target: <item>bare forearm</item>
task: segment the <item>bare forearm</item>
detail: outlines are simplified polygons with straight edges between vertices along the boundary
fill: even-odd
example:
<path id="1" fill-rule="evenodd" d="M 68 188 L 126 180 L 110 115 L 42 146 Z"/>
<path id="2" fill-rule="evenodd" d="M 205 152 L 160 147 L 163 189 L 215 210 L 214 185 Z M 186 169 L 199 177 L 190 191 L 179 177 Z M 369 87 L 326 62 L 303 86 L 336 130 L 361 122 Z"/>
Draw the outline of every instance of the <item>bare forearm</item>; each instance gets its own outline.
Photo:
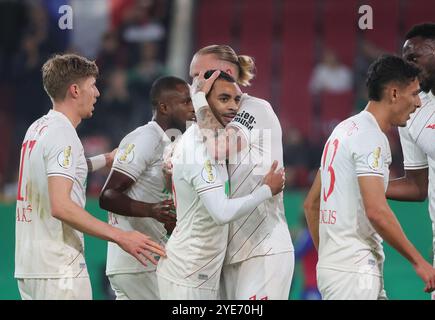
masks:
<path id="1" fill-rule="evenodd" d="M 306 198 L 304 202 L 304 210 L 307 223 L 314 245 L 318 250 L 319 241 L 319 237 L 320 203 L 321 187 L 321 183 L 320 172 L 318 171 L 316 175 L 315 179 Z"/>
<path id="2" fill-rule="evenodd" d="M 134 217 L 151 217 L 151 204 L 146 203 L 135 200 L 132 199 L 125 194 L 111 189 L 107 189 L 103 191 L 100 197 L 100 207 L 111 212 L 121 215 L 125 216 Z"/>
<path id="3" fill-rule="evenodd" d="M 66 201 L 66 203 L 63 203 L 60 209 L 53 209 L 53 216 L 60 220 L 69 225 L 73 228 L 79 231 L 98 238 L 105 240 L 114 242 L 118 242 L 118 240 L 122 231 L 96 218 L 90 214 L 85 210 L 76 204 L 72 201 Z"/>
<path id="4" fill-rule="evenodd" d="M 307 222 L 308 228 L 312 238 L 314 246 L 315 246 L 316 250 L 318 250 L 319 242 L 319 209 L 313 209 L 311 210 L 307 210 L 305 211 L 305 215 Z"/>
<path id="5" fill-rule="evenodd" d="M 402 177 L 397 179 L 391 180 L 389 182 L 388 188 L 386 192 L 386 196 L 388 199 L 402 201 L 424 201 L 427 196 L 427 187 L 423 185 L 415 183 L 415 182 L 405 177 Z"/>
<path id="6" fill-rule="evenodd" d="M 414 265 L 415 265 L 420 261 L 424 259 L 407 238 L 402 229 L 397 219 L 392 212 L 388 209 L 383 209 L 384 213 L 379 213 L 376 218 L 369 218 L 372 225 L 381 237 L 390 245 L 395 249 L 403 256 Z"/>

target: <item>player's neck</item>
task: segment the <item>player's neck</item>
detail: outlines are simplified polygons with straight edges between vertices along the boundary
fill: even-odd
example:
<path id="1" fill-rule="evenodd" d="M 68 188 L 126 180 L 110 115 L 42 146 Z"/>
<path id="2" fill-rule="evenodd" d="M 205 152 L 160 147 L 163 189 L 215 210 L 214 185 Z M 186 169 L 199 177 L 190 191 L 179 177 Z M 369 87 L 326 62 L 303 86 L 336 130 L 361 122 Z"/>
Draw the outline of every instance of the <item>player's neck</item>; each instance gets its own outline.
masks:
<path id="1" fill-rule="evenodd" d="M 166 121 L 160 117 L 156 116 L 155 115 L 152 119 L 152 121 L 155 121 L 163 130 L 164 131 L 168 130 L 169 129 L 169 125 L 168 125 L 167 121 Z"/>
<path id="2" fill-rule="evenodd" d="M 80 116 L 75 112 L 75 108 L 67 103 L 65 102 L 54 102 L 53 105 L 53 110 L 54 110 L 61 113 L 65 115 L 75 128 L 80 124 L 81 120 Z"/>
<path id="3" fill-rule="evenodd" d="M 388 108 L 381 102 L 373 101 L 369 101 L 365 110 L 371 113 L 374 117 L 380 128 L 385 134 L 391 129 L 391 125 L 388 112 Z"/>

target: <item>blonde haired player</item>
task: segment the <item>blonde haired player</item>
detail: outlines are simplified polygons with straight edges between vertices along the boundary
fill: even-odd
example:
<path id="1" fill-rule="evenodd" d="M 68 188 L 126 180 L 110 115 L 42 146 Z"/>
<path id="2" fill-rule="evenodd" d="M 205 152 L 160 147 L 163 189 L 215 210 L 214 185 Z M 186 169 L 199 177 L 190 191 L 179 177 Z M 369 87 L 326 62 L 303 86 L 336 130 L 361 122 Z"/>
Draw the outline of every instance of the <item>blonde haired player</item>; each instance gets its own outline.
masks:
<path id="1" fill-rule="evenodd" d="M 369 101 L 365 110 L 356 115 L 345 120 L 336 127 L 325 144 L 320 169 L 305 202 L 305 212 L 310 232 L 318 251 L 317 277 L 318 287 L 324 300 L 335 300 L 339 299 L 364 300 L 386 299 L 383 281 L 383 271 L 384 255 L 382 241 L 384 239 L 401 254 L 411 262 L 416 272 L 425 282 L 425 291 L 429 292 L 435 289 L 435 270 L 424 259 L 406 237 L 386 200 L 385 193 L 388 183 L 391 154 L 388 140 L 385 134 L 392 126 L 405 126 L 410 114 L 420 106 L 418 76 L 420 70 L 398 57 L 387 55 L 378 59 L 370 66 L 367 78 Z"/>
<path id="2" fill-rule="evenodd" d="M 54 55 L 45 63 L 42 69 L 44 87 L 53 102 L 53 109 L 32 124 L 27 131 L 22 146 L 18 185 L 16 227 L 15 273 L 22 299 L 92 299 L 92 292 L 84 255 L 83 232 L 109 241 L 113 241 L 144 264 L 149 260 L 156 264 L 151 252 L 164 255 L 163 248 L 138 231 L 126 232 L 113 227 L 95 218 L 83 209 L 85 205 L 85 190 L 88 168 L 81 143 L 75 129 L 82 119 L 91 118 L 99 92 L 95 85 L 98 69 L 95 63 L 77 55 Z M 97 160 L 92 163 L 98 167 L 102 161 Z"/>
<path id="3" fill-rule="evenodd" d="M 196 52 L 190 65 L 190 75 L 194 80 L 193 89 L 196 91 L 192 98 L 197 116 L 197 123 L 208 142 L 207 147 L 213 158 L 220 160 L 228 158 L 229 162 L 228 170 L 230 185 L 230 194 L 231 198 L 249 195 L 260 187 L 262 176 L 267 171 L 272 160 L 278 160 L 279 166 L 283 167 L 282 136 L 281 125 L 270 104 L 266 101 L 243 93 L 240 103 L 240 109 L 234 120 L 226 124 L 225 130 L 220 130 L 216 138 L 211 132 L 222 127 L 216 119 L 204 98 L 213 82 L 213 77 L 206 81 L 200 76 L 207 70 L 216 69 L 226 72 L 235 78 L 238 84 L 248 86 L 253 77 L 254 63 L 253 58 L 245 55 L 237 55 L 231 47 L 226 45 L 211 45 Z M 227 250 L 221 280 L 221 297 L 229 299 L 251 300 L 270 299 L 288 300 L 294 267 L 294 250 L 285 216 L 282 192 L 254 208 L 248 216 L 230 223 Z"/>

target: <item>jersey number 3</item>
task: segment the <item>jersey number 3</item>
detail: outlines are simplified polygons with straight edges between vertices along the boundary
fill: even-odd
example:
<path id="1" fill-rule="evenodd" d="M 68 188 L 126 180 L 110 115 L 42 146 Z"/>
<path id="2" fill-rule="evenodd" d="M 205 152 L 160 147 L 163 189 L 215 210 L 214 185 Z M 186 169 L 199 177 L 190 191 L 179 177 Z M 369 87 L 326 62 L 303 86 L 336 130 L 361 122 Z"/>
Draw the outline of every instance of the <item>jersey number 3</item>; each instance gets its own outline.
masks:
<path id="1" fill-rule="evenodd" d="M 333 147 L 333 153 L 331 158 L 328 164 L 327 169 L 328 172 L 330 177 L 329 181 L 330 181 L 328 190 L 326 193 L 326 183 L 323 189 L 323 200 L 326 202 L 332 193 L 334 189 L 335 183 L 335 172 L 333 166 L 333 162 L 335 158 L 339 143 L 339 139 L 335 139 L 332 143 Z M 323 156 L 322 167 L 322 171 L 324 171 L 330 144 L 331 141 L 328 141 L 325 147 Z"/>

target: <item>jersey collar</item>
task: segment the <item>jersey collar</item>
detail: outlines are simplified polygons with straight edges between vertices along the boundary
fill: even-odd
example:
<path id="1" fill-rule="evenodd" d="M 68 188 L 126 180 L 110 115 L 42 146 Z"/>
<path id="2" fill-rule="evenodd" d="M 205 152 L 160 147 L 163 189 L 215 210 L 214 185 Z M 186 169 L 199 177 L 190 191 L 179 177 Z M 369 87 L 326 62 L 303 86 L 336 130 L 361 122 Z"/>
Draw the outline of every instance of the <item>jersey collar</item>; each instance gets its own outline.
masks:
<path id="1" fill-rule="evenodd" d="M 158 123 L 155 121 L 149 121 L 149 124 L 161 135 L 164 142 L 170 143 L 171 141 L 168 136 Z"/>
<path id="2" fill-rule="evenodd" d="M 67 123 L 67 125 L 76 130 L 76 129 L 68 118 L 62 113 L 53 109 L 50 109 L 47 115 L 53 117 L 59 118 L 62 122 Z"/>

